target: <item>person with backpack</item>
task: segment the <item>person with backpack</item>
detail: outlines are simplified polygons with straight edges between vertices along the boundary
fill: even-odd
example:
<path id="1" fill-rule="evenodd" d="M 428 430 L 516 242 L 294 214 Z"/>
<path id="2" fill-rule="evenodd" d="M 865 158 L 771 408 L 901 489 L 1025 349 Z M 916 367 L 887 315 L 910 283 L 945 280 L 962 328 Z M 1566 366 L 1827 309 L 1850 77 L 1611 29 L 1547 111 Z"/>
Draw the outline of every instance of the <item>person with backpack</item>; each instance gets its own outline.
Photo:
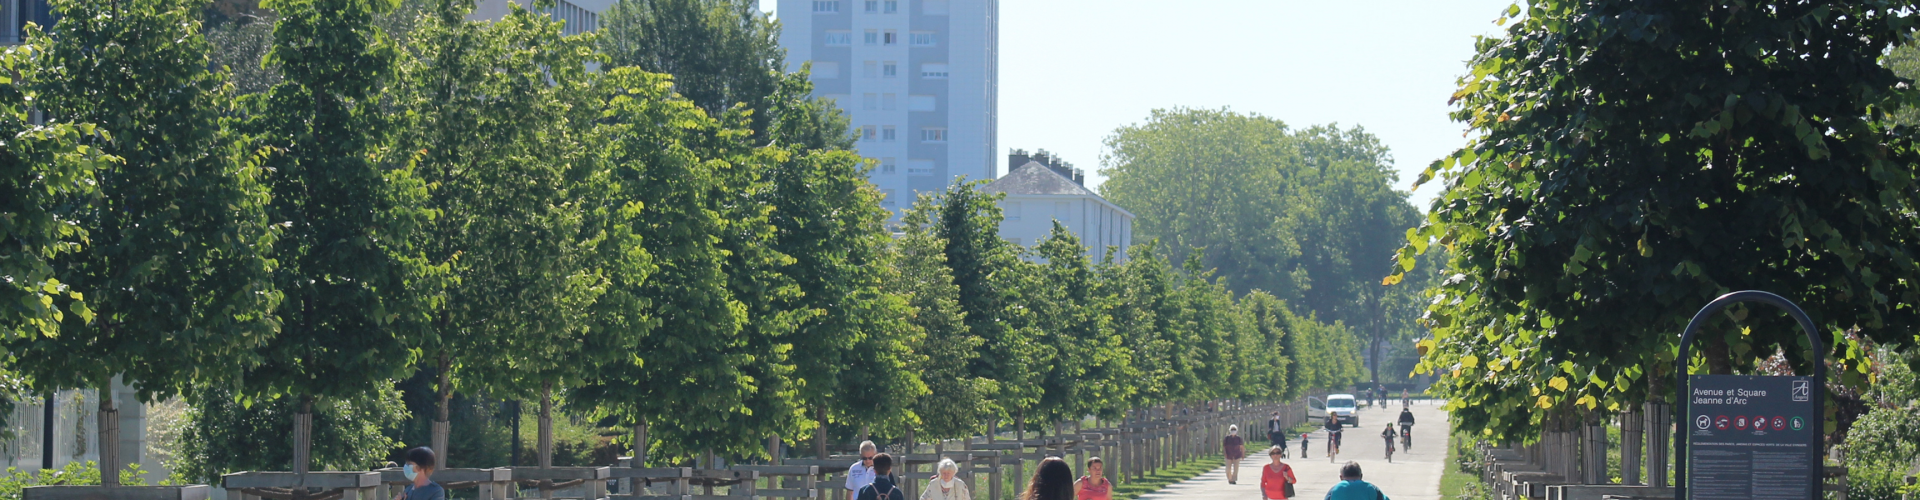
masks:
<path id="1" fill-rule="evenodd" d="M 1360 465 L 1355 462 L 1349 461 L 1342 468 L 1340 474 L 1341 482 L 1337 484 L 1327 493 L 1326 500 L 1390 500 L 1378 487 L 1362 480 L 1362 471 Z"/>
<path id="2" fill-rule="evenodd" d="M 884 453 L 878 453 L 872 457 L 872 468 L 874 475 L 872 483 L 859 490 L 856 500 L 906 500 L 905 493 L 895 484 L 895 480 L 890 474 L 892 463 L 891 455 Z"/>
<path id="3" fill-rule="evenodd" d="M 1281 461 L 1285 452 L 1283 446 L 1274 446 L 1269 451 L 1270 463 L 1262 469 L 1261 489 L 1264 499 L 1271 500 L 1285 500 L 1295 496 L 1294 485 L 1298 482 L 1291 467 Z"/>

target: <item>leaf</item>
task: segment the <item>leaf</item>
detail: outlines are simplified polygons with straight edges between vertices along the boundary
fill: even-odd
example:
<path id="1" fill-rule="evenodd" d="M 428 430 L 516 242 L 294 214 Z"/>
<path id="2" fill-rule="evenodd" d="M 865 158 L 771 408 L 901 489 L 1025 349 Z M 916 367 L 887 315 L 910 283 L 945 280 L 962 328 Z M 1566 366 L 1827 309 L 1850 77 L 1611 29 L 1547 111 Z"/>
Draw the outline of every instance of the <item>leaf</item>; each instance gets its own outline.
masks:
<path id="1" fill-rule="evenodd" d="M 1548 386 L 1556 390 L 1564 392 L 1567 390 L 1569 384 L 1568 380 L 1562 377 L 1555 376 L 1548 382 Z"/>

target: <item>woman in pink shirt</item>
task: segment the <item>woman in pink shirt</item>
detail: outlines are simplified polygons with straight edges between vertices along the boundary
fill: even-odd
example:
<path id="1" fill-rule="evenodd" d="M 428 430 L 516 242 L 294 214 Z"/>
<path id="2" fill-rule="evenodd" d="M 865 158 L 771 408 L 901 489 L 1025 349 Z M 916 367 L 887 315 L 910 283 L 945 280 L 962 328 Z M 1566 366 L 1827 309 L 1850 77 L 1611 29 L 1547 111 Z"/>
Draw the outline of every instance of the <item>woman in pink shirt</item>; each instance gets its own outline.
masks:
<path id="1" fill-rule="evenodd" d="M 1112 485 L 1103 475 L 1104 463 L 1100 458 L 1094 457 L 1087 460 L 1085 467 L 1088 475 L 1079 478 L 1075 483 L 1075 494 L 1077 500 L 1110 500 Z"/>

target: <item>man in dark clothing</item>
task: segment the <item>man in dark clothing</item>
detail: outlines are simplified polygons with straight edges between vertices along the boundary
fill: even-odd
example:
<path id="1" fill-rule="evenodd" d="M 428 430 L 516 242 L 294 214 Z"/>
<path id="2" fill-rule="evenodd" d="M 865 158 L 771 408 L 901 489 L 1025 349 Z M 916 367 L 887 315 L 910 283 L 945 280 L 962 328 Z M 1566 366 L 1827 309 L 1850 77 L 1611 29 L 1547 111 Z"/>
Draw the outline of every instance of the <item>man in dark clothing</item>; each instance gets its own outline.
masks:
<path id="1" fill-rule="evenodd" d="M 1271 417 L 1267 424 L 1267 432 L 1270 442 L 1270 446 L 1284 446 L 1287 437 L 1281 421 L 1278 412 L 1273 412 Z"/>
<path id="2" fill-rule="evenodd" d="M 856 500 L 906 500 L 905 493 L 897 487 L 895 478 L 890 474 L 892 460 L 889 454 L 879 453 L 873 457 L 872 466 L 875 476 L 873 483 L 861 489 L 858 493 Z"/>

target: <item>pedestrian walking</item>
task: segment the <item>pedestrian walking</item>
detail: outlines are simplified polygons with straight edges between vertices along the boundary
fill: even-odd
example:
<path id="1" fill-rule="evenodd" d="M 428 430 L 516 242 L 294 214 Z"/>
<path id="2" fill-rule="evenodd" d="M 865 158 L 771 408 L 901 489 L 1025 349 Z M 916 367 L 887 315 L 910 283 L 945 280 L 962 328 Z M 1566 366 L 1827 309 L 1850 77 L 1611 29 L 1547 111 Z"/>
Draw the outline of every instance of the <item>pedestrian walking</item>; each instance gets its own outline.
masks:
<path id="1" fill-rule="evenodd" d="M 1246 455 L 1243 437 L 1239 436 L 1239 428 L 1235 425 L 1229 425 L 1227 436 L 1223 440 L 1223 453 L 1226 463 L 1226 473 L 1229 484 L 1237 484 L 1240 462 Z"/>
<path id="2" fill-rule="evenodd" d="M 904 492 L 897 487 L 895 480 L 891 475 L 892 458 L 888 454 L 878 453 L 871 458 L 872 466 L 872 474 L 871 483 L 859 490 L 855 500 L 906 500 Z"/>
<path id="3" fill-rule="evenodd" d="M 1060 457 L 1047 457 L 1039 463 L 1021 500 L 1075 500 L 1074 479 L 1070 466 Z"/>
<path id="4" fill-rule="evenodd" d="M 446 491 L 441 485 L 432 481 L 430 476 L 437 467 L 436 456 L 429 447 L 419 447 L 406 451 L 406 463 L 403 467 L 403 474 L 409 483 L 404 486 L 402 492 L 393 500 L 446 500 Z"/>
<path id="5" fill-rule="evenodd" d="M 1270 446 L 1285 446 L 1286 432 L 1280 419 L 1279 412 L 1275 411 L 1272 415 L 1267 425 L 1268 435 L 1270 442 Z"/>
<path id="6" fill-rule="evenodd" d="M 1262 468 L 1261 490 L 1265 499 L 1272 500 L 1285 500 L 1295 496 L 1294 484 L 1298 483 L 1297 479 L 1291 467 L 1282 461 L 1285 451 L 1284 446 L 1275 446 L 1268 450 L 1270 463 Z"/>
<path id="7" fill-rule="evenodd" d="M 856 495 L 862 488 L 873 483 L 875 476 L 873 461 L 877 453 L 877 447 L 871 440 L 860 443 L 859 448 L 860 459 L 849 467 L 844 487 L 848 490 L 850 495 Z"/>
<path id="8" fill-rule="evenodd" d="M 1104 463 L 1098 456 L 1088 459 L 1085 465 L 1087 474 L 1075 482 L 1075 493 L 1078 500 L 1111 500 L 1112 483 L 1104 475 Z"/>
<path id="9" fill-rule="evenodd" d="M 966 483 L 956 477 L 958 469 L 957 463 L 950 459 L 943 458 L 937 465 L 938 477 L 931 479 L 920 496 L 920 500 L 971 500 L 972 496 Z"/>
<path id="10" fill-rule="evenodd" d="M 1360 465 L 1355 462 L 1349 461 L 1342 468 L 1340 474 L 1341 482 L 1335 485 L 1327 494 L 1326 500 L 1390 500 L 1378 487 L 1362 480 L 1362 471 Z"/>

